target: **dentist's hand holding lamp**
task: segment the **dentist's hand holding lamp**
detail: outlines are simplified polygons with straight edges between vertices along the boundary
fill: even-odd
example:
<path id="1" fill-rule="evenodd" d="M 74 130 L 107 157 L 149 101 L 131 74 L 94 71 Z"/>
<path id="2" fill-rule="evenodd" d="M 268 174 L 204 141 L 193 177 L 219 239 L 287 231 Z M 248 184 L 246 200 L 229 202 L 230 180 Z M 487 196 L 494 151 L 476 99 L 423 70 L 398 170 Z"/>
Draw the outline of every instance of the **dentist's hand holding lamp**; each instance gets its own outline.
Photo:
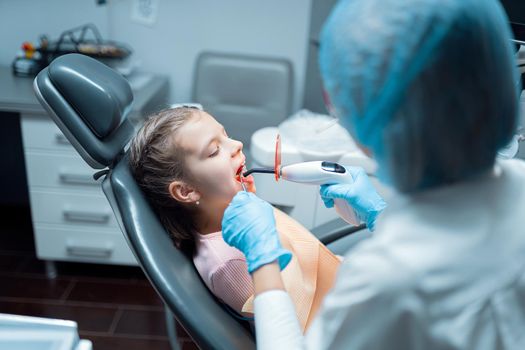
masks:
<path id="1" fill-rule="evenodd" d="M 323 27 L 320 46 L 320 66 L 325 88 L 340 122 L 377 162 L 379 179 L 394 189 L 396 194 L 387 207 L 361 169 L 348 167 L 353 179 L 351 183 L 321 186 L 320 193 L 328 208 L 337 200 L 344 200 L 354 209 L 359 219 L 375 230 L 374 235 L 347 254 L 340 268 L 335 286 L 325 299 L 316 318 L 306 334 L 302 336 L 290 298 L 283 288 L 280 272 L 292 258 L 279 242 L 271 206 L 251 193 L 240 191 L 225 211 L 222 223 L 224 240 L 245 253 L 255 289 L 255 317 L 258 349 L 525 349 L 525 229 L 523 223 L 525 208 L 525 163 L 520 160 L 496 160 L 497 152 L 512 140 L 517 127 L 519 99 L 518 74 L 515 66 L 508 20 L 498 0 L 341 0 Z"/>

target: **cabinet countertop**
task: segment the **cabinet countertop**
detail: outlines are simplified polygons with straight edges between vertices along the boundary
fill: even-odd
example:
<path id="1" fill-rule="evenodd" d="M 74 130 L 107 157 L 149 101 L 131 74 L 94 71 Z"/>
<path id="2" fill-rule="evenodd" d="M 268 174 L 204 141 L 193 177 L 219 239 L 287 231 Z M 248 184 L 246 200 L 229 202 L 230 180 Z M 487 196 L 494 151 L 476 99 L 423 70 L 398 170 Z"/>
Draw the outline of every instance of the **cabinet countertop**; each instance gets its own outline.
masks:
<path id="1" fill-rule="evenodd" d="M 46 114 L 36 97 L 33 90 L 33 83 L 34 77 L 20 77 L 13 74 L 11 68 L 7 66 L 0 66 L 0 111 L 37 114 Z M 141 113 L 148 112 L 165 106 L 147 106 L 153 100 L 155 95 L 162 95 L 167 96 L 169 87 L 167 76 L 142 73 L 136 73 L 129 78 L 133 91 L 134 97 L 133 111 Z"/>

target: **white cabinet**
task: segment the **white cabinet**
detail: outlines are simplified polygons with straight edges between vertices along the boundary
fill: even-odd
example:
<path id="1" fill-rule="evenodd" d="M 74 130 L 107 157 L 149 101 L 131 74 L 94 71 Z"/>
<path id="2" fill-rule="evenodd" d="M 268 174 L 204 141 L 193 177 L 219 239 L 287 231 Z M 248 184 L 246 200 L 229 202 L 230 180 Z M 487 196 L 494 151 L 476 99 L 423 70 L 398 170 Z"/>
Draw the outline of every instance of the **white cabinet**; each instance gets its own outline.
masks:
<path id="1" fill-rule="evenodd" d="M 136 261 L 130 250 L 124 237 L 116 223 L 113 213 L 102 191 L 100 184 L 94 181 L 92 175 L 97 171 L 90 168 L 81 158 L 38 102 L 33 89 L 33 80 L 14 76 L 9 67 L 0 66 L 0 111 L 14 113 L 20 115 L 22 138 L 36 246 L 37 256 L 48 261 L 63 260 L 116 264 L 135 265 Z M 138 72 L 127 77 L 133 91 L 134 101 L 132 109 L 128 117 L 133 124 L 138 124 L 145 116 L 166 106 L 170 90 L 169 81 L 166 76 Z M 46 263 L 46 267 L 54 266 Z"/>
<path id="2" fill-rule="evenodd" d="M 21 126 L 33 224 L 37 254 L 39 258 L 47 260 L 62 260 L 116 264 L 135 265 L 136 261 L 126 241 L 117 224 L 109 204 L 102 191 L 100 181 L 93 180 L 93 175 L 96 171 L 86 164 L 48 116 L 36 114 L 21 114 Z"/>

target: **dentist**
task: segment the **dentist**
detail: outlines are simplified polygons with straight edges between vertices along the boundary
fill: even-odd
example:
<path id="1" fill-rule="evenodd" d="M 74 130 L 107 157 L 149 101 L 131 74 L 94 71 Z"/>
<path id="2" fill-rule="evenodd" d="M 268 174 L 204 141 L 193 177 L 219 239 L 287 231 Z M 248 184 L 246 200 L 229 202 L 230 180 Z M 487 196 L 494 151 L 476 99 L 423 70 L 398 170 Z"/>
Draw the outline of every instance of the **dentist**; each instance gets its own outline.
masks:
<path id="1" fill-rule="evenodd" d="M 511 140 L 517 125 L 519 92 L 508 21 L 498 0 L 343 0 L 338 3 L 326 23 L 321 36 L 320 65 L 325 87 L 340 121 L 378 162 L 380 180 L 393 187 L 398 195 L 381 214 L 384 204 L 362 171 L 354 170 L 354 183 L 321 187 L 321 195 L 329 207 L 334 198 L 345 198 L 371 228 L 375 222 L 375 233 L 346 256 L 333 289 L 327 296 L 315 321 L 305 335 L 301 334 L 291 300 L 283 287 L 280 272 L 289 259 L 289 253 L 280 246 L 271 206 L 251 193 L 238 192 L 222 217 L 224 239 L 245 254 L 255 287 L 255 317 L 258 349 L 525 349 L 525 162 L 516 160 L 496 161 L 496 152 Z"/>

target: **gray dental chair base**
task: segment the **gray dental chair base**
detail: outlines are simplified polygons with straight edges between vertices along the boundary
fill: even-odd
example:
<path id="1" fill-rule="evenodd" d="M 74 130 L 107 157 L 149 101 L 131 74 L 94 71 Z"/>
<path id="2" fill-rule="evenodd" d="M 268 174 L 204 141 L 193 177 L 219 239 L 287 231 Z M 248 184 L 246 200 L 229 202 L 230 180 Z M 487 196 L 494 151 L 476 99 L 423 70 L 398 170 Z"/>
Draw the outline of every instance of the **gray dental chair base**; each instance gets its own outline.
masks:
<path id="1" fill-rule="evenodd" d="M 131 174 L 126 147 L 134 132 L 127 118 L 133 98 L 128 82 L 120 75 L 103 64 L 86 56 L 75 54 L 60 56 L 37 75 L 34 82 L 37 98 L 84 160 L 94 168 L 103 170 L 95 175 L 103 178 L 102 188 L 113 210 L 122 231 L 140 266 L 159 295 L 175 317 L 201 349 L 255 349 L 255 339 L 247 324 L 234 318 L 209 291 L 198 274 L 190 258 L 175 247 Z M 340 255 L 346 247 L 342 242 L 333 243 L 333 249 Z M 328 236 L 328 241 L 345 232 L 340 231 Z"/>

